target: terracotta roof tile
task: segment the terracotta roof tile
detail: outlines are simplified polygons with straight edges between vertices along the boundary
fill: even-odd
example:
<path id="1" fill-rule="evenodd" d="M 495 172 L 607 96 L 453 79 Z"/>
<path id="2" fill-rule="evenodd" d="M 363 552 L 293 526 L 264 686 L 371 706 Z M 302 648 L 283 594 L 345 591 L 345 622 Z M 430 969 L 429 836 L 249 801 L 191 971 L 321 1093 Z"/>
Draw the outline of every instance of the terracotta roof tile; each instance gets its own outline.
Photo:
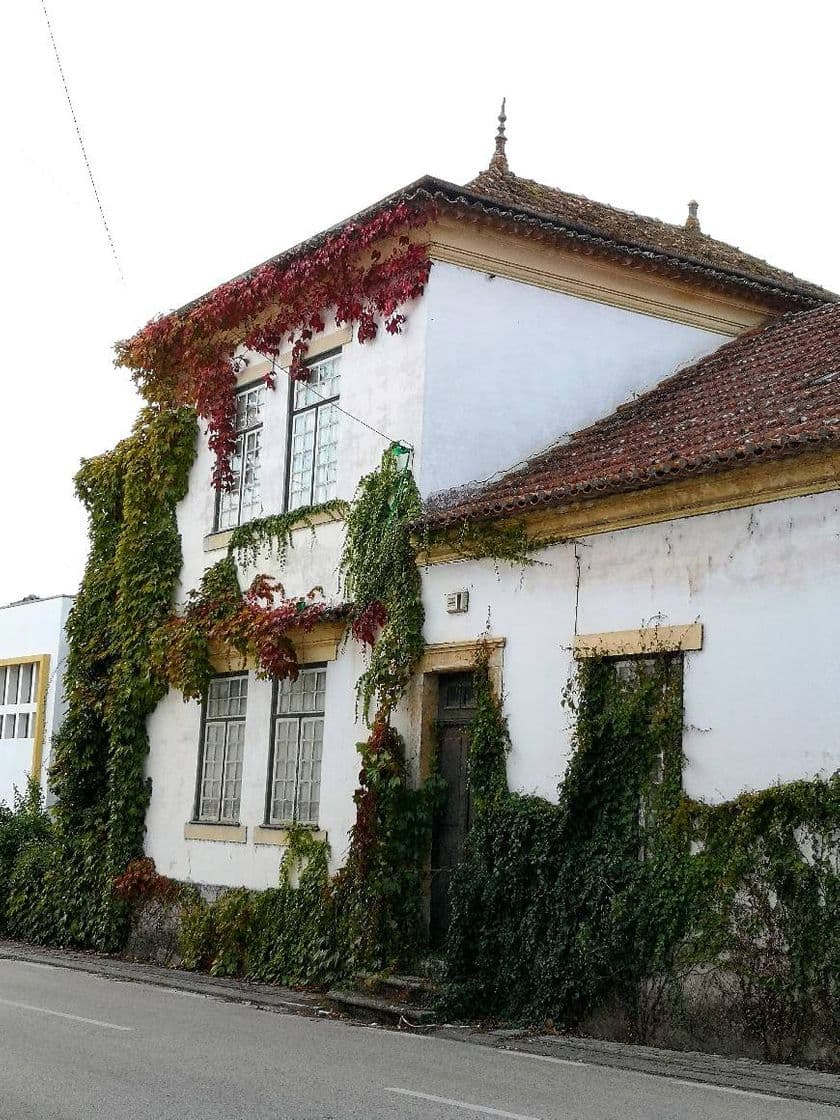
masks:
<path id="1" fill-rule="evenodd" d="M 619 407 L 615 412 L 490 483 L 477 488 L 433 496 L 422 522 L 441 526 L 464 520 L 490 520 L 539 508 L 557 506 L 589 496 L 648 488 L 669 480 L 748 464 L 759 458 L 778 458 L 818 446 L 840 446 L 840 304 L 828 304 L 811 311 L 787 315 L 736 339 L 664 381 L 650 391 Z"/>
<path id="2" fill-rule="evenodd" d="M 541 215 L 556 221 L 573 223 L 617 242 L 626 241 L 681 260 L 735 273 L 750 279 L 778 285 L 824 300 L 836 299 L 833 294 L 726 243 L 714 239 L 699 231 L 668 223 L 608 205 L 490 167 L 467 184 L 467 189 L 477 192 L 496 202 Z"/>

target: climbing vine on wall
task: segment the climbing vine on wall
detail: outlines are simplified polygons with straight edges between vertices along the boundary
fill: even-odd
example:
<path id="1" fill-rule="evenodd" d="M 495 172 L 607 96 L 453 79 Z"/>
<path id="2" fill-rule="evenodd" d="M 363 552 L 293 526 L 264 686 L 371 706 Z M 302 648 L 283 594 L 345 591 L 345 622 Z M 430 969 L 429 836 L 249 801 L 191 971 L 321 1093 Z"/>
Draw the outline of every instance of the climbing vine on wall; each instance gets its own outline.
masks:
<path id="1" fill-rule="evenodd" d="M 371 648 L 370 663 L 358 683 L 358 698 L 365 716 L 375 700 L 379 714 L 386 719 L 408 686 L 411 674 L 424 649 L 421 581 L 410 533 L 411 523 L 420 515 L 421 503 L 412 473 L 402 467 L 395 448 L 385 451 L 378 469 L 362 479 L 346 521 L 346 535 L 342 563 L 345 597 L 352 602 L 351 626 L 354 636 Z"/>
<path id="2" fill-rule="evenodd" d="M 327 846 L 296 826 L 291 831 L 277 889 L 258 892 L 243 890 L 226 892 L 212 905 L 194 896 L 186 903 L 182 923 L 183 950 L 188 964 L 224 974 L 235 972 L 286 983 L 324 983 L 360 970 L 378 970 L 409 961 L 422 945 L 422 881 L 431 835 L 432 820 L 442 794 L 442 780 L 435 775 L 413 789 L 407 774 L 404 742 L 391 724 L 392 711 L 404 694 L 422 649 L 423 612 L 415 554 L 410 541 L 410 527 L 420 505 L 411 471 L 401 470 L 395 449 L 388 450 L 377 469 L 363 479 L 347 515 L 347 532 L 342 567 L 353 635 L 369 649 L 369 664 L 360 682 L 359 693 L 365 712 L 376 703 L 369 738 L 357 745 L 360 756 L 359 782 L 354 797 L 356 812 L 346 863 L 334 878 L 328 875 Z M 211 569 L 180 623 L 175 623 L 175 645 L 182 641 L 188 660 L 200 649 L 195 665 L 204 669 L 189 678 L 200 693 L 206 682 L 206 647 L 190 631 L 196 610 L 198 631 L 204 635 L 204 615 L 226 618 L 240 599 L 233 560 L 229 558 Z M 300 870 L 299 887 L 291 887 L 291 871 Z M 172 638 L 163 631 L 164 644 L 173 649 Z M 281 540 L 289 529 L 281 526 Z M 213 633 L 223 638 L 223 627 Z"/>
<path id="3" fill-rule="evenodd" d="M 143 409 L 130 436 L 110 452 L 84 463 L 76 478 L 76 491 L 89 513 L 90 551 L 81 586 L 67 623 L 69 650 L 64 679 L 68 713 L 54 741 L 50 783 L 58 798 L 47 835 L 22 849 L 10 876 L 6 918 L 9 934 L 33 940 L 111 948 L 119 946 L 125 931 L 126 907 L 113 895 L 109 883 L 135 857 L 142 855 L 145 814 L 150 793 L 142 772 L 148 749 L 146 719 L 167 688 L 164 679 L 151 669 L 151 636 L 169 613 L 173 588 L 181 567 L 181 547 L 174 509 L 185 493 L 196 446 L 196 421 L 192 409 Z"/>
<path id="4" fill-rule="evenodd" d="M 146 401 L 167 405 L 193 404 L 208 426 L 210 447 L 215 456 L 214 483 L 219 489 L 230 486 L 232 479 L 230 461 L 235 448 L 235 388 L 241 347 L 274 358 L 285 344 L 292 344 L 290 373 L 293 378 L 306 377 L 305 360 L 312 337 L 325 329 L 324 312 L 332 308 L 336 325 L 353 324 L 360 343 L 375 339 L 381 321 L 389 334 L 399 333 L 406 320 L 405 307 L 423 293 L 430 268 L 427 247 L 411 240 L 409 232 L 425 225 L 433 213 L 430 208 L 403 201 L 363 222 L 346 224 L 315 247 L 288 260 L 269 261 L 250 274 L 220 286 L 185 310 L 153 320 L 135 336 L 117 345 L 117 364 L 130 368 Z"/>
<path id="5" fill-rule="evenodd" d="M 471 730 L 470 772 L 476 810 L 464 861 L 456 873 L 451 895 L 453 917 L 446 957 L 449 1012 L 542 1020 L 573 1028 L 606 1001 L 623 1009 L 635 1037 L 647 1041 L 665 1007 L 679 999 L 684 979 L 698 969 L 706 982 L 721 969 L 720 1007 L 732 1002 L 732 983 L 739 989 L 735 1028 L 755 1038 L 768 1058 L 800 1058 L 810 1036 L 829 1038 L 840 1007 L 840 881 L 837 862 L 837 831 L 840 820 L 840 778 L 795 782 L 711 806 L 687 798 L 681 789 L 681 666 L 677 659 L 649 658 L 617 664 L 606 659 L 584 660 L 566 698 L 576 722 L 574 749 L 556 803 L 507 791 L 503 763 L 510 743 L 499 699 L 493 695 L 485 661 L 476 672 L 477 709 Z"/>
<path id="6" fill-rule="evenodd" d="M 253 520 L 236 527 L 232 532 L 227 553 L 245 563 L 256 564 L 258 556 L 264 549 L 272 553 L 281 568 L 285 566 L 289 550 L 293 545 L 293 530 L 306 526 L 314 533 L 316 525 L 326 519 L 343 520 L 349 512 L 349 503 L 340 499 L 333 499 L 327 502 Z"/>
<path id="7" fill-rule="evenodd" d="M 298 659 L 290 633 L 307 633 L 320 622 L 341 620 L 348 614 L 345 605 L 330 605 L 324 600 L 322 588 L 313 588 L 304 596 L 286 597 L 283 584 L 264 575 L 257 575 L 245 592 L 241 592 L 235 561 L 229 556 L 214 565 L 204 573 L 198 591 L 190 591 L 183 611 L 172 614 L 153 636 L 153 661 L 172 688 L 180 690 L 185 699 L 202 699 L 214 673 L 213 654 L 219 651 L 239 655 L 243 667 L 253 656 L 258 677 L 278 679 L 297 679 Z"/>

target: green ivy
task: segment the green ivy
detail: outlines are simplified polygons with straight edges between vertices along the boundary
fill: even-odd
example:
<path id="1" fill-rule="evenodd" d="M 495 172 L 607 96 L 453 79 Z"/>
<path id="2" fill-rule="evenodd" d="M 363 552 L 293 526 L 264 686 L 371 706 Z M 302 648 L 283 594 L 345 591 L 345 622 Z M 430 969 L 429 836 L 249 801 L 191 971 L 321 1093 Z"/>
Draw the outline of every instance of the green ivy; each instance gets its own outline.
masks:
<path id="1" fill-rule="evenodd" d="M 408 781 L 403 740 L 389 723 L 393 707 L 402 698 L 423 647 L 423 611 L 415 553 L 410 540 L 410 524 L 421 506 L 412 474 L 398 469 L 394 454 L 384 454 L 380 467 L 361 481 L 353 505 L 340 507 L 348 526 L 343 558 L 344 591 L 351 599 L 351 623 L 372 645 L 370 663 L 358 687 L 365 713 L 375 699 L 376 711 L 369 739 L 357 745 L 361 763 L 359 786 L 354 795 L 356 815 L 345 865 L 334 877 L 329 874 L 329 848 L 305 829 L 292 826 L 281 863 L 278 887 L 266 891 L 226 890 L 212 904 L 191 892 L 180 910 L 181 948 L 186 966 L 282 983 L 327 984 L 361 971 L 377 971 L 411 961 L 423 944 L 423 877 L 429 850 L 433 817 L 441 802 L 442 780 L 434 775 L 415 790 Z M 192 656 L 193 676 L 182 682 L 194 695 L 204 690 L 209 670 L 205 632 L 208 610 L 216 603 L 223 614 L 240 596 L 233 553 L 240 548 L 258 549 L 269 531 L 285 553 L 291 528 L 317 511 L 303 511 L 287 518 L 273 519 L 231 540 L 231 554 L 207 572 L 198 591 L 190 596 L 177 639 Z"/>
<path id="2" fill-rule="evenodd" d="M 427 556 L 439 547 L 450 549 L 461 559 L 491 559 L 495 564 L 506 563 L 515 567 L 526 567 L 536 563 L 533 557 L 534 552 L 547 546 L 549 541 L 535 541 L 530 538 L 524 525 L 518 522 L 492 522 L 484 523 L 465 519 L 455 524 L 434 530 L 427 523 L 416 536 L 417 544 L 420 551 Z"/>
<path id="3" fill-rule="evenodd" d="M 289 549 L 293 547 L 293 531 L 301 526 L 308 527 L 313 534 L 320 519 L 329 517 L 335 520 L 345 519 L 349 511 L 349 503 L 340 499 L 334 499 L 327 502 L 253 520 L 233 528 L 228 547 L 228 554 L 254 566 L 261 551 L 267 549 L 272 551 L 281 567 L 285 566 Z"/>
<path id="4" fill-rule="evenodd" d="M 371 652 L 369 665 L 358 682 L 357 693 L 362 713 L 367 715 L 373 701 L 390 712 L 407 689 L 414 667 L 424 651 L 423 629 L 424 619 L 420 577 L 410 533 L 410 523 L 420 515 L 421 501 L 412 473 L 401 469 L 396 455 L 390 450 L 384 453 L 379 468 L 361 480 L 355 499 L 346 518 L 346 536 L 342 559 L 345 598 L 353 604 L 352 626 L 357 634 L 367 612 L 379 604 L 384 610 L 384 621 Z"/>
<path id="5" fill-rule="evenodd" d="M 642 1040 L 664 1001 L 679 999 L 682 980 L 693 970 L 726 969 L 739 987 L 743 1028 L 761 1041 L 768 1058 L 798 1058 L 810 1031 L 829 1037 L 840 1007 L 840 884 L 837 861 L 837 831 L 840 820 L 840 775 L 767 789 L 715 807 L 688 799 L 681 790 L 681 665 L 678 658 L 626 662 L 620 672 L 606 659 L 585 660 L 565 699 L 576 717 L 574 750 L 556 803 L 507 791 L 503 768 L 509 740 L 500 702 L 493 694 L 485 662 L 476 671 L 477 709 L 471 729 L 471 777 L 475 810 L 465 858 L 452 883 L 452 920 L 446 957 L 448 1010 L 456 1014 L 499 1016 L 574 1028 L 592 1011 L 611 1002 L 622 1007 Z"/>
<path id="6" fill-rule="evenodd" d="M 192 409 L 160 410 L 148 408 L 142 411 L 130 436 L 109 453 L 84 463 L 76 479 L 77 494 L 89 512 L 90 550 L 82 584 L 67 623 L 69 649 L 64 681 L 68 712 L 54 741 L 50 783 L 58 798 L 48 839 L 22 849 L 11 873 L 6 918 L 9 934 L 27 939 L 108 949 L 119 946 L 125 934 L 126 907 L 114 897 L 110 884 L 132 858 L 142 854 L 145 815 L 150 791 L 143 774 L 148 747 L 146 720 L 167 688 L 164 681 L 152 671 L 151 636 L 168 614 L 182 561 L 175 509 L 185 494 L 196 445 L 197 425 Z"/>

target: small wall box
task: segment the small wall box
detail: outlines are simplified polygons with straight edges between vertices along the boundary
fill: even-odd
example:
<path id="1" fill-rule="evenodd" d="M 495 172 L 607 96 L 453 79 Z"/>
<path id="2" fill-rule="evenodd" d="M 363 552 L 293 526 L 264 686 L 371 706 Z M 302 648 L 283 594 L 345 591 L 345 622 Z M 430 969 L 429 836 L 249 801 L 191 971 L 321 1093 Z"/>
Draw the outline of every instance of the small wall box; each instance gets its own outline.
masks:
<path id="1" fill-rule="evenodd" d="M 446 607 L 447 613 L 466 613 L 469 608 L 469 591 L 465 589 L 448 593 L 446 597 Z"/>

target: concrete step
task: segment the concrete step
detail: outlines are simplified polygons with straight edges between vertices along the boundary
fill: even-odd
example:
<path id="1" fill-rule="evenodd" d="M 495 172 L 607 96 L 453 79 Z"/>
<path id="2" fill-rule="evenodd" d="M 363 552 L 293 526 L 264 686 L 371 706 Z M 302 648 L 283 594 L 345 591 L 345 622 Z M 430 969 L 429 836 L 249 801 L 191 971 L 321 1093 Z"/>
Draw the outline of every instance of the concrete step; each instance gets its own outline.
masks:
<path id="1" fill-rule="evenodd" d="M 413 1025 L 432 1024 L 435 1020 L 435 1012 L 430 1008 L 392 1000 L 380 995 L 366 993 L 362 991 L 332 989 L 326 993 L 326 1000 L 337 1010 L 369 1022 L 398 1023 L 405 1021 Z"/>
<path id="2" fill-rule="evenodd" d="M 430 1007 L 434 1005 L 439 991 L 438 985 L 427 976 L 371 973 L 357 975 L 354 979 L 354 986 L 362 993 L 380 996 L 392 1002 L 410 1005 L 417 1007 Z"/>

